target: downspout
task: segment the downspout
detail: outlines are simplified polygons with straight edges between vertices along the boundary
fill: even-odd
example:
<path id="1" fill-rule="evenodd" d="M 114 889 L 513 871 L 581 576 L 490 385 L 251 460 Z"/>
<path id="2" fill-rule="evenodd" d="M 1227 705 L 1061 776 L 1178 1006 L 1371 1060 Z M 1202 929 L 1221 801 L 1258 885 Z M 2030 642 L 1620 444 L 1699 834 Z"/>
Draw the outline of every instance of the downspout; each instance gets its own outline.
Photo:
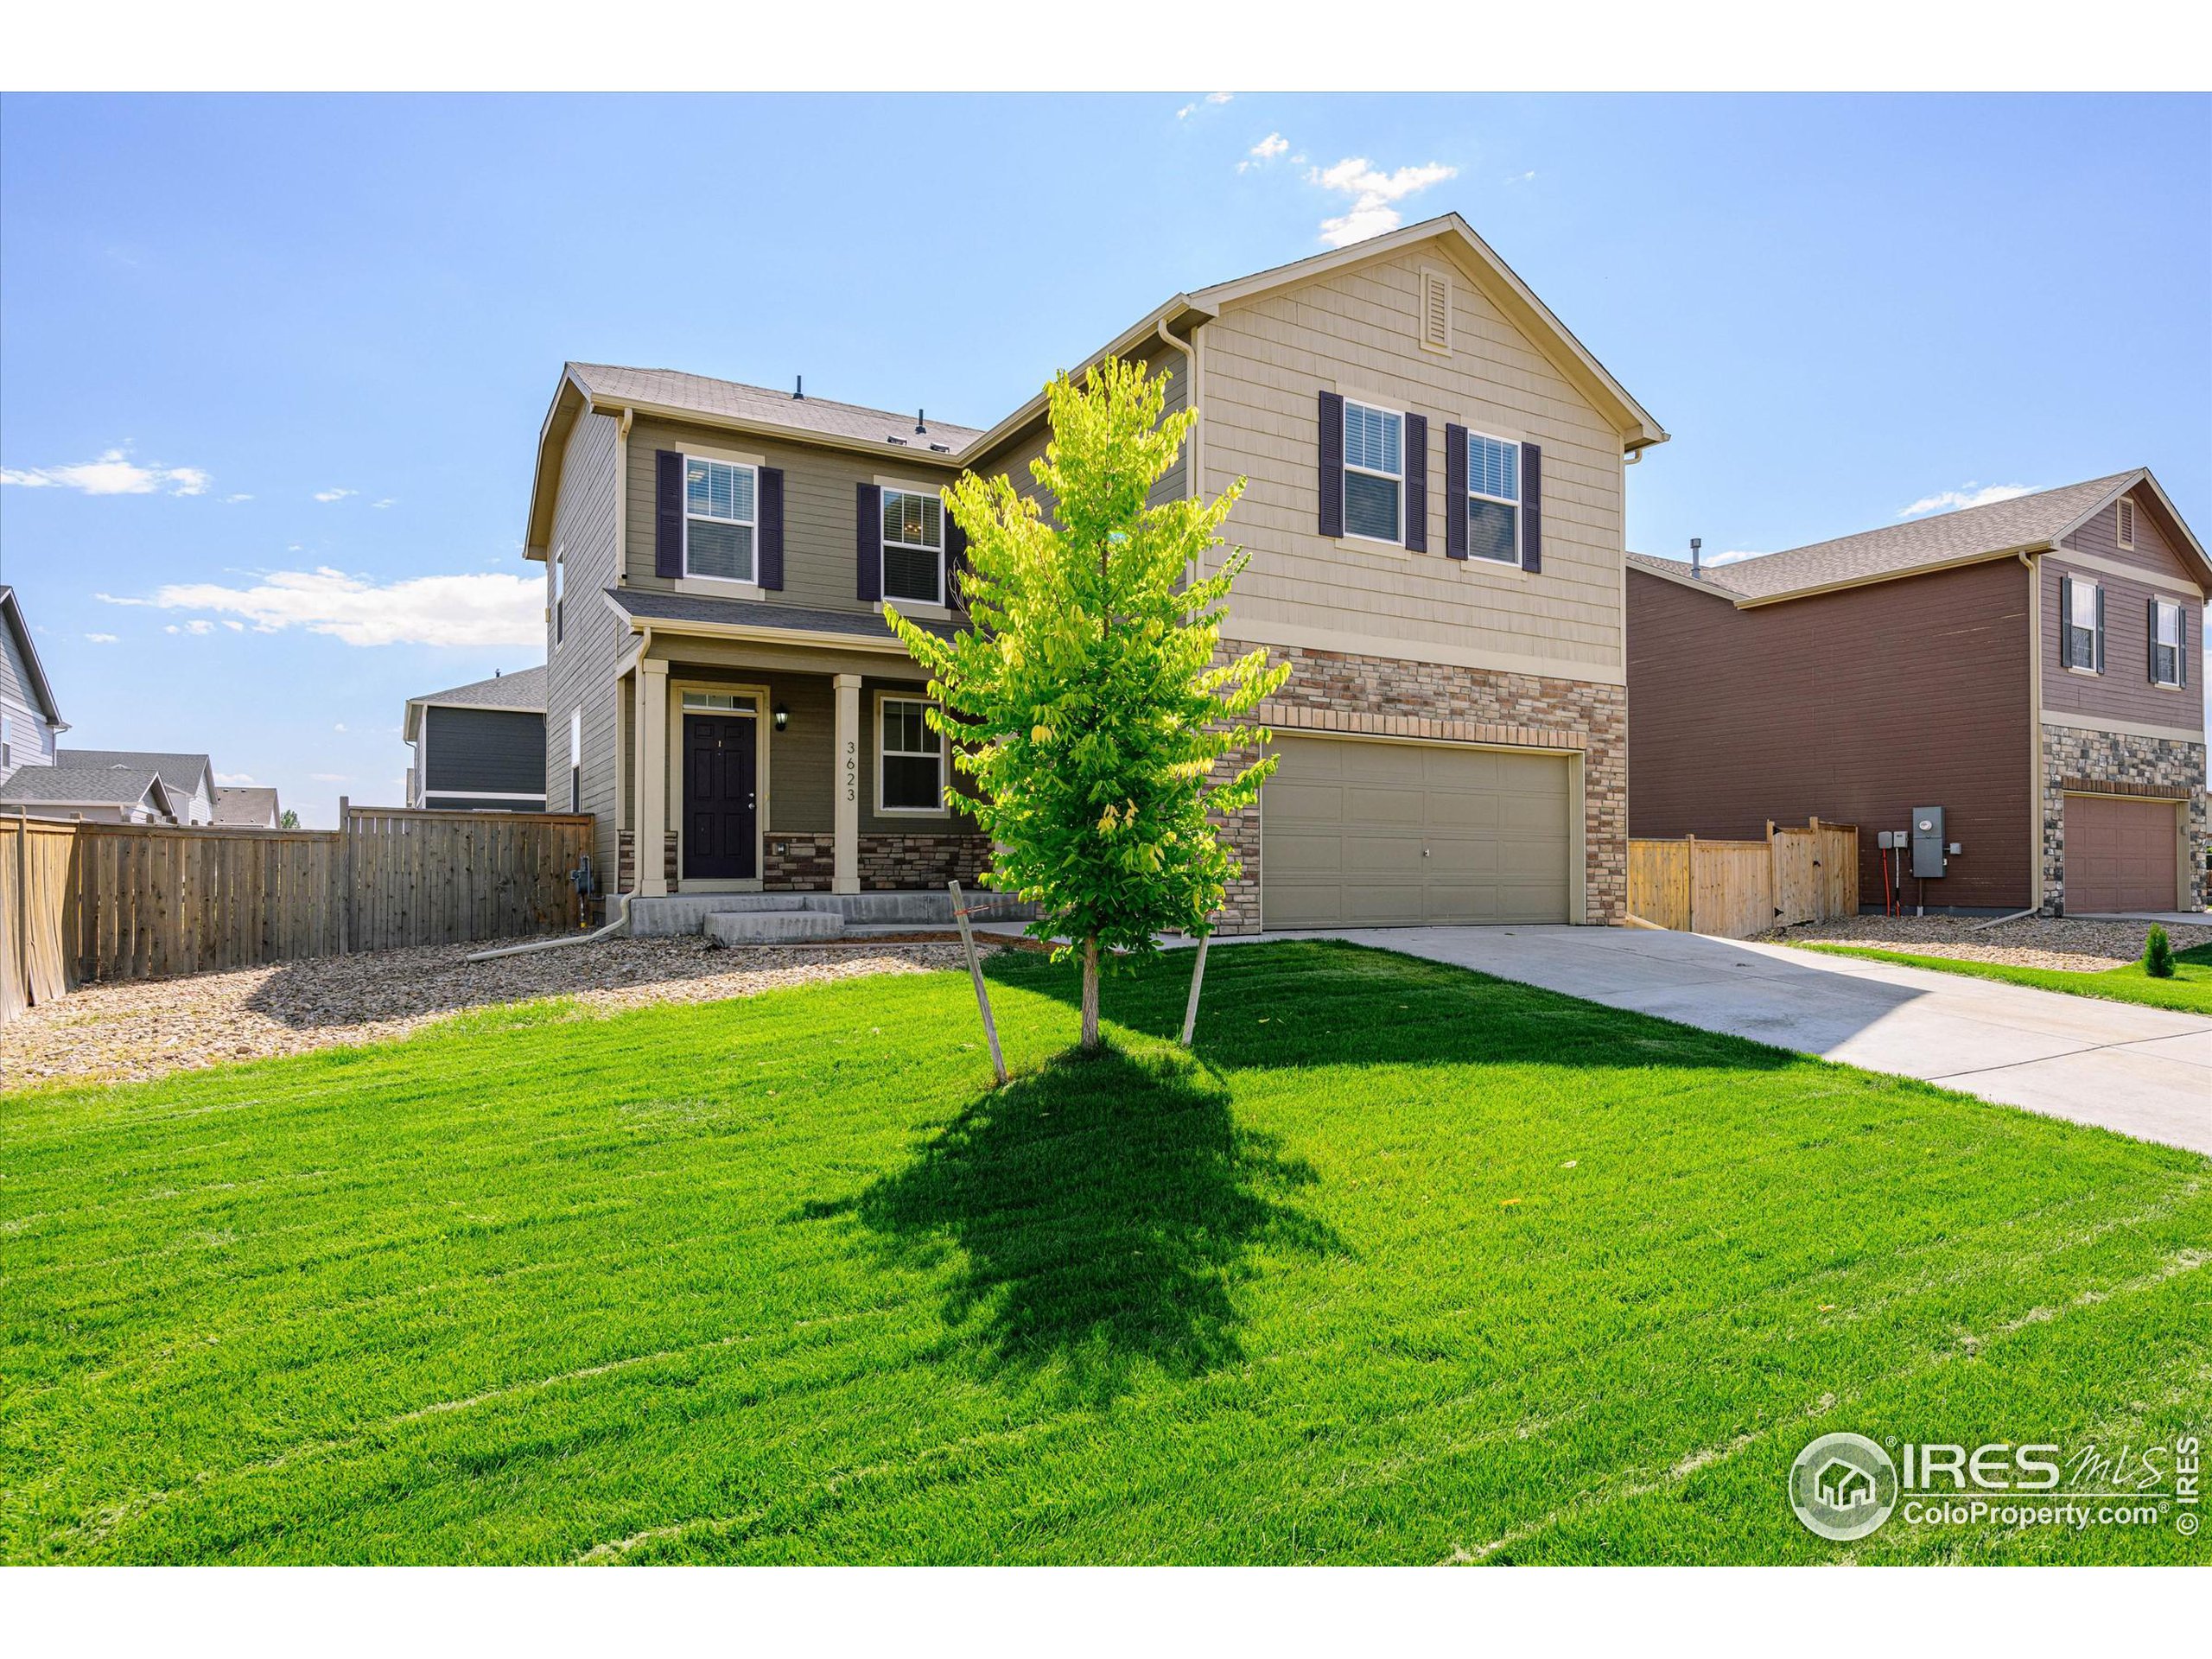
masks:
<path id="1" fill-rule="evenodd" d="M 2015 555 L 2028 573 L 2029 697 L 2031 845 L 2030 911 L 2040 911 L 2044 901 L 2044 788 L 2043 726 L 2041 710 L 2042 639 L 2042 594 L 2039 567 L 2035 555 L 2024 550 Z"/>
<path id="2" fill-rule="evenodd" d="M 1195 345 L 1196 324 L 1193 329 L 1194 340 L 1187 343 L 1171 334 L 1164 316 L 1156 322 L 1156 333 L 1160 341 L 1185 356 L 1186 369 L 1186 407 L 1193 410 L 1200 410 L 1198 353 Z M 1185 498 L 1198 499 L 1202 487 L 1202 412 L 1199 422 L 1193 424 L 1186 464 Z"/>

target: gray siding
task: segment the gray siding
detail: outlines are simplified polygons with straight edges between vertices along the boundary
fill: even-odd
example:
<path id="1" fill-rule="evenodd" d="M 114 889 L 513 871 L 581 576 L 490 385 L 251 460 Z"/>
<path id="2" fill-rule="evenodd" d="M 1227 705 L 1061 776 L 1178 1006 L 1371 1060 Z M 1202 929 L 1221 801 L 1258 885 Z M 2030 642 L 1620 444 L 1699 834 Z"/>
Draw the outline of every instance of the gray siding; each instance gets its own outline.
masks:
<path id="1" fill-rule="evenodd" d="M 0 620 L 0 712 L 5 712 L 12 751 L 11 764 L 0 765 L 0 782 L 22 765 L 51 762 L 55 738 L 42 714 L 37 711 L 29 670 L 11 626 Z"/>
<path id="2" fill-rule="evenodd" d="M 423 787 L 427 792 L 467 791 L 487 795 L 525 794 L 543 797 L 547 785 L 547 752 L 544 719 L 540 715 L 507 710 L 432 707 L 423 710 L 426 746 Z"/>
<path id="3" fill-rule="evenodd" d="M 625 627 L 603 601 L 603 591 L 615 585 L 618 563 L 615 531 L 619 427 L 613 416 L 588 413 L 579 418 L 567 442 L 548 557 L 548 607 L 550 603 L 550 559 L 564 557 L 565 626 L 562 640 L 555 645 L 550 613 L 547 620 L 547 708 L 543 717 L 542 786 L 556 809 L 567 810 L 571 711 L 582 710 L 581 809 L 596 815 L 594 862 L 603 871 L 615 868 L 620 777 L 617 663 L 628 637 Z"/>

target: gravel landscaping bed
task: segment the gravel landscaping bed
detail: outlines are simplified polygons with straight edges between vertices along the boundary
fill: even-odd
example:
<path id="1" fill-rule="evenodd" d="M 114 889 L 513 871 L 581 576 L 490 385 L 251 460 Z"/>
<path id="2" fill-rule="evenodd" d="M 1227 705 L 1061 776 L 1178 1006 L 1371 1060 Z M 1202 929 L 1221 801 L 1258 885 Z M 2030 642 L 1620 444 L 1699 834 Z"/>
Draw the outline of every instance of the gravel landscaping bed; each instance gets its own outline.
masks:
<path id="1" fill-rule="evenodd" d="M 1836 944 L 2032 968 L 2084 972 L 2104 971 L 2140 959 L 2150 923 L 2139 921 L 2029 918 L 1993 926 L 1977 926 L 1973 918 L 1861 916 L 1774 931 L 1761 937 L 1767 942 L 1791 944 Z M 2177 951 L 2212 942 L 2212 925 L 2168 927 L 2169 938 Z"/>
<path id="2" fill-rule="evenodd" d="M 744 996 L 774 988 L 871 975 L 961 968 L 965 961 L 957 944 L 888 943 L 865 948 L 715 948 L 702 938 L 609 939 L 598 944 L 471 963 L 464 959 L 479 946 L 443 946 L 319 958 L 240 971 L 88 987 L 0 1027 L 0 1092 L 58 1080 L 137 1081 L 181 1071 L 402 1035 L 467 1009 L 561 995 L 607 1011 L 658 1002 L 697 1002 Z"/>

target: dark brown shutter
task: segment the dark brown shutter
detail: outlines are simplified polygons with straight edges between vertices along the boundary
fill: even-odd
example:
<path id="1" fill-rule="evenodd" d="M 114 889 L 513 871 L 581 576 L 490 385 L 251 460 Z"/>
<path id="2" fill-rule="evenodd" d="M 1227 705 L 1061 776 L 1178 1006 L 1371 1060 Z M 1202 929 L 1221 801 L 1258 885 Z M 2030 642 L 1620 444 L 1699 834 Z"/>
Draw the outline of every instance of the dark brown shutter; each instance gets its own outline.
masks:
<path id="1" fill-rule="evenodd" d="M 880 601 L 882 595 L 881 537 L 881 505 L 880 487 L 866 481 L 856 486 L 856 593 L 861 601 Z"/>
<path id="2" fill-rule="evenodd" d="M 2095 632 L 2094 645 L 2094 660 L 2092 665 L 2097 673 L 2104 673 L 2106 664 L 2105 639 L 2106 629 L 2106 613 L 2105 590 L 2101 583 L 2095 587 Z"/>
<path id="3" fill-rule="evenodd" d="M 656 452 L 655 575 L 673 580 L 683 575 L 683 558 L 684 469 L 681 453 L 663 450 Z"/>
<path id="4" fill-rule="evenodd" d="M 2059 588 L 2061 659 L 2063 668 L 2075 666 L 2072 635 L 2071 612 L 2071 595 L 2072 582 L 2070 576 L 2062 574 Z"/>
<path id="5" fill-rule="evenodd" d="M 1341 537 L 1344 534 L 1344 399 L 1337 394 L 1325 390 L 1319 394 L 1319 532 L 1325 537 Z"/>
<path id="6" fill-rule="evenodd" d="M 757 575 L 759 585 L 765 589 L 781 589 L 785 584 L 785 476 L 781 468 L 763 467 L 759 470 L 758 534 L 759 541 Z"/>
<path id="7" fill-rule="evenodd" d="M 947 568 L 946 595 L 949 607 L 962 606 L 961 580 L 967 568 L 969 537 L 948 507 L 944 518 Z"/>
<path id="8" fill-rule="evenodd" d="M 1403 544 L 1409 551 L 1426 552 L 1427 544 L 1427 423 L 1425 416 L 1410 413 L 1404 416 L 1403 451 L 1405 505 Z"/>
<path id="9" fill-rule="evenodd" d="M 1446 457 L 1446 555 L 1462 561 L 1468 557 L 1468 431 L 1463 426 L 1447 423 L 1445 429 Z"/>
<path id="10" fill-rule="evenodd" d="M 1524 442 L 1521 446 L 1521 483 L 1522 524 L 1522 568 L 1530 573 L 1541 571 L 1541 453 L 1539 445 Z"/>

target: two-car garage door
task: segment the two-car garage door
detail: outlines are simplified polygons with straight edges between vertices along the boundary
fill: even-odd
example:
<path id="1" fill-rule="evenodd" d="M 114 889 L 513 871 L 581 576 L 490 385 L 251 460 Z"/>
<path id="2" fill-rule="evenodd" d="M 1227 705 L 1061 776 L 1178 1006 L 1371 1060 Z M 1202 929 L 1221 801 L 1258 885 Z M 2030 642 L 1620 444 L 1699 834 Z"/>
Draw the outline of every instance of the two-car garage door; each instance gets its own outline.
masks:
<path id="1" fill-rule="evenodd" d="M 1563 922 L 1569 920 L 1572 779 L 1567 757 L 1427 745 L 1282 736 L 1278 741 L 1279 766 L 1262 793 L 1261 881 L 1263 925 L 1269 929 L 1459 923 Z"/>
<path id="2" fill-rule="evenodd" d="M 2078 793 L 2064 798 L 2063 897 L 2069 913 L 2088 914 L 2176 908 L 2178 886 L 2177 809 L 2173 803 Z"/>

